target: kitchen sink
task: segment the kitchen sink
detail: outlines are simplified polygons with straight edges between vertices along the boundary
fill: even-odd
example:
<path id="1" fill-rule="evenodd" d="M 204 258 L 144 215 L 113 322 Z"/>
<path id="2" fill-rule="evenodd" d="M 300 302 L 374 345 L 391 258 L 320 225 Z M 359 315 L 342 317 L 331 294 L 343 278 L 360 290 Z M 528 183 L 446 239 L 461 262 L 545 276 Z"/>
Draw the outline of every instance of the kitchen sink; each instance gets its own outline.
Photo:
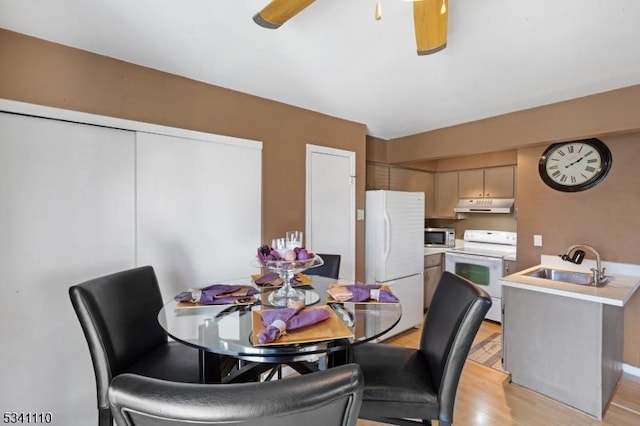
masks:
<path id="1" fill-rule="evenodd" d="M 589 273 L 571 271 L 542 267 L 529 272 L 523 275 L 538 278 L 542 278 L 551 280 L 583 285 L 593 285 L 593 274 Z M 600 285 L 606 284 L 606 280 L 605 282 Z"/>

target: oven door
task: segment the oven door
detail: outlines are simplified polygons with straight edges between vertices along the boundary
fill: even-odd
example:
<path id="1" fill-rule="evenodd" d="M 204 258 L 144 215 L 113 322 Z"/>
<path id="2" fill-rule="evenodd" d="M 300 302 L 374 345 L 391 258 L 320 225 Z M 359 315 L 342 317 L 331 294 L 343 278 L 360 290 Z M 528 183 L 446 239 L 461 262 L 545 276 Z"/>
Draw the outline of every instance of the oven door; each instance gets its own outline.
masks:
<path id="1" fill-rule="evenodd" d="M 492 298 L 492 305 L 485 318 L 501 323 L 501 286 L 498 280 L 502 277 L 503 271 L 503 263 L 502 258 L 447 252 L 445 255 L 445 270 L 468 279 L 485 290 Z"/>

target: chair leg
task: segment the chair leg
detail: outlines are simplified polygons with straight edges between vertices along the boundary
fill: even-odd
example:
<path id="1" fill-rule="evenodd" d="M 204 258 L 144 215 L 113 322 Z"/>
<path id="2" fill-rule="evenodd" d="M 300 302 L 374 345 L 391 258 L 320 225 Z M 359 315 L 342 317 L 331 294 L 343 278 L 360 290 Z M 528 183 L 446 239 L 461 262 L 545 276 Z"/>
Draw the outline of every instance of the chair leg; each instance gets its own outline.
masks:
<path id="1" fill-rule="evenodd" d="M 100 409 L 98 410 L 99 414 L 98 425 L 101 426 L 113 426 L 113 418 L 111 414 L 111 412 L 109 408 L 105 408 L 107 409 Z"/>

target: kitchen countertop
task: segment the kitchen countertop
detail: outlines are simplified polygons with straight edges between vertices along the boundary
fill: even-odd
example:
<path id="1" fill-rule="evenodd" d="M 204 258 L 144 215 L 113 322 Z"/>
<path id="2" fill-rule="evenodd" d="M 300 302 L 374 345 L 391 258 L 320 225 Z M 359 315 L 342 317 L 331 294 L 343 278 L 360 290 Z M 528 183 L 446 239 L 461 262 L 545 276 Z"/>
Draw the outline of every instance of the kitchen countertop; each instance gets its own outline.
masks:
<path id="1" fill-rule="evenodd" d="M 543 256 L 540 264 L 499 279 L 502 285 L 550 294 L 618 306 L 623 306 L 640 286 L 640 276 L 619 274 L 616 270 L 633 272 L 633 268 L 616 268 L 616 264 L 603 262 L 607 269 L 606 275 L 611 277 L 609 283 L 602 287 L 598 287 L 568 283 L 540 278 L 525 276 L 530 272 L 541 267 L 546 267 L 583 272 L 588 272 L 592 265 L 587 261 L 579 268 L 575 265 L 567 266 L 560 264 L 553 259 Z"/>
<path id="2" fill-rule="evenodd" d="M 447 252 L 451 248 L 441 248 L 425 247 L 424 250 L 424 255 L 430 255 L 439 254 Z"/>
<path id="3" fill-rule="evenodd" d="M 424 250 L 424 255 L 431 255 L 445 253 L 453 248 L 451 247 L 425 247 Z M 460 239 L 456 239 L 455 244 L 455 248 L 463 247 L 464 245 L 464 240 Z"/>
<path id="4" fill-rule="evenodd" d="M 445 253 L 453 248 L 446 247 L 448 248 L 424 247 L 424 256 L 431 255 Z M 514 254 L 506 255 L 503 260 L 516 261 L 516 253 L 512 253 Z M 455 248 L 460 248 L 464 247 L 464 240 L 456 240 L 456 244 Z"/>

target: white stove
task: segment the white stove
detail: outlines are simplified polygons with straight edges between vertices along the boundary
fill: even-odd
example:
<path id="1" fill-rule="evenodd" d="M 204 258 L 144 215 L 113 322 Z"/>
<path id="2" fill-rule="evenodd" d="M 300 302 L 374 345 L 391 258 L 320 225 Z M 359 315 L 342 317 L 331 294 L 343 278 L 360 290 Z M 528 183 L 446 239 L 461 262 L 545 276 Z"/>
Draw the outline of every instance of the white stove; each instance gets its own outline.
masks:
<path id="1" fill-rule="evenodd" d="M 516 254 L 517 237 L 517 233 L 513 232 L 505 231 L 477 230 L 466 230 L 464 234 L 464 246 L 450 249 L 449 252 L 461 253 L 482 256 L 503 258 L 508 255 Z"/>
<path id="2" fill-rule="evenodd" d="M 464 234 L 464 246 L 451 249 L 445 253 L 445 270 L 464 277 L 481 287 L 492 297 L 492 305 L 485 318 L 501 323 L 501 287 L 499 280 L 503 275 L 504 268 L 503 261 L 505 257 L 516 253 L 517 236 L 516 232 L 481 230 L 467 230 Z"/>

